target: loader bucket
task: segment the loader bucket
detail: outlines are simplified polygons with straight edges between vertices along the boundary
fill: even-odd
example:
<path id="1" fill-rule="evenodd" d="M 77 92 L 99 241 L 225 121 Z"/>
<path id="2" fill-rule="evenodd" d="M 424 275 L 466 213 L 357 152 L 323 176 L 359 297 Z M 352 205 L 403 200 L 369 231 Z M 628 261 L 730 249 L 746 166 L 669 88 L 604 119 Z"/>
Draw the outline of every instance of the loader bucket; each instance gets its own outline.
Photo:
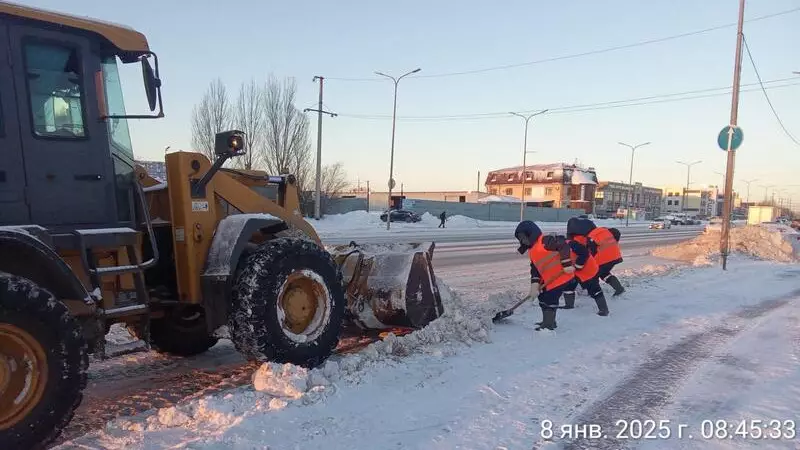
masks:
<path id="1" fill-rule="evenodd" d="M 341 269 L 347 294 L 347 310 L 354 323 L 362 329 L 379 330 L 401 327 L 420 329 L 443 314 L 443 306 L 431 263 L 435 243 L 413 244 L 356 244 L 352 241 L 350 245 L 335 246 L 328 249 Z"/>

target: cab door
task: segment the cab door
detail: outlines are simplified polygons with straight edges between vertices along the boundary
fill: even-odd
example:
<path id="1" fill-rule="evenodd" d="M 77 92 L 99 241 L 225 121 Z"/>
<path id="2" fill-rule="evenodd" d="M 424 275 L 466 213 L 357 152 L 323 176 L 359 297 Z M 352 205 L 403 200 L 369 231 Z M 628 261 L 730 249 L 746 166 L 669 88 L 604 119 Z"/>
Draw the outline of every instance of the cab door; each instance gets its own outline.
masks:
<path id="1" fill-rule="evenodd" d="M 93 54 L 89 40 L 82 36 L 10 24 L 9 31 L 12 63 L 14 67 L 14 83 L 17 88 L 17 108 L 31 222 L 50 227 L 96 226 L 115 222 L 116 210 L 112 168 L 106 130 L 98 117 L 99 112 L 96 102 L 94 74 L 100 68 L 99 59 Z"/>
<path id="2" fill-rule="evenodd" d="M 12 78 L 12 67 L 10 63 L 10 49 L 8 27 L 0 21 L 0 80 L 4 80 L 0 85 L 0 225 L 15 225 L 28 224 L 30 220 L 28 207 L 25 201 L 25 172 L 23 163 L 22 146 L 19 134 L 19 126 L 17 118 L 15 88 Z"/>

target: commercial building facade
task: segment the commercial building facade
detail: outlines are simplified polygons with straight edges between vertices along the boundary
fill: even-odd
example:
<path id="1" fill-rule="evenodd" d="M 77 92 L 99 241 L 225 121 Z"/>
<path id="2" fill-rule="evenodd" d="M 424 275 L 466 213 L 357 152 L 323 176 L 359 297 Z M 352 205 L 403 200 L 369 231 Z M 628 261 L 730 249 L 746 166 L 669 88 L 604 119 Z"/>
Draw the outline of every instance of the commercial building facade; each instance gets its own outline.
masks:
<path id="1" fill-rule="evenodd" d="M 626 217 L 629 204 L 631 209 L 631 217 L 640 218 L 651 220 L 661 215 L 662 205 L 662 190 L 659 188 L 644 186 L 639 182 L 632 184 L 609 181 L 601 181 L 598 185 L 595 195 L 594 215 L 601 218 L 609 217 Z"/>
<path id="2" fill-rule="evenodd" d="M 487 176 L 485 182 L 486 192 L 491 195 L 514 197 L 522 199 L 524 190 L 524 203 L 534 206 L 581 209 L 590 214 L 593 210 L 597 177 L 593 167 L 584 168 L 575 164 L 556 163 L 514 167 L 490 171 Z"/>

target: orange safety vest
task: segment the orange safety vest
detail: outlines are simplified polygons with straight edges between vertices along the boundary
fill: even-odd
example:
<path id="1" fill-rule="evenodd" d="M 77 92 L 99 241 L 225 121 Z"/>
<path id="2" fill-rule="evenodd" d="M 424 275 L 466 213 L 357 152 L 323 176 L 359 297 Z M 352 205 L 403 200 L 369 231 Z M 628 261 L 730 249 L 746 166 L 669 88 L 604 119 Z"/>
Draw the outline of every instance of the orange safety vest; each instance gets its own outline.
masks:
<path id="1" fill-rule="evenodd" d="M 581 282 L 585 282 L 595 277 L 599 271 L 599 265 L 594 257 L 590 253 L 582 269 L 576 269 L 575 275 Z M 582 245 L 586 246 L 588 241 L 587 241 L 586 237 L 580 236 L 576 236 L 572 239 L 574 240 Z M 570 248 L 570 257 L 574 265 L 577 259 L 577 255 Z"/>
<path id="2" fill-rule="evenodd" d="M 601 265 L 618 260 L 622 258 L 621 251 L 618 243 L 611 232 L 607 228 L 601 227 L 597 227 L 591 231 L 588 235 L 597 245 L 597 253 L 595 256 L 596 262 Z"/>
<path id="3" fill-rule="evenodd" d="M 542 242 L 542 236 L 540 236 L 529 251 L 529 255 L 531 262 L 536 268 L 540 275 L 541 283 L 546 290 L 551 290 L 571 281 L 574 274 L 566 273 L 563 269 L 559 252 L 546 250 Z"/>

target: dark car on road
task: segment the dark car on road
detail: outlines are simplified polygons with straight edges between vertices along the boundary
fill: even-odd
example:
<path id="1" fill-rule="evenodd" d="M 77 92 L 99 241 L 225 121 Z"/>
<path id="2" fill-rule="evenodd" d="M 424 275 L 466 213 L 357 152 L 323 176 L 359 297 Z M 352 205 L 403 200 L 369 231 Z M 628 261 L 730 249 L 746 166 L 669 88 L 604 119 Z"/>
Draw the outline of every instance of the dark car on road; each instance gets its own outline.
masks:
<path id="1" fill-rule="evenodd" d="M 406 210 L 391 210 L 391 222 L 399 222 L 416 223 L 422 221 L 421 216 L 413 212 Z M 385 211 L 379 218 L 386 223 L 388 215 Z"/>

